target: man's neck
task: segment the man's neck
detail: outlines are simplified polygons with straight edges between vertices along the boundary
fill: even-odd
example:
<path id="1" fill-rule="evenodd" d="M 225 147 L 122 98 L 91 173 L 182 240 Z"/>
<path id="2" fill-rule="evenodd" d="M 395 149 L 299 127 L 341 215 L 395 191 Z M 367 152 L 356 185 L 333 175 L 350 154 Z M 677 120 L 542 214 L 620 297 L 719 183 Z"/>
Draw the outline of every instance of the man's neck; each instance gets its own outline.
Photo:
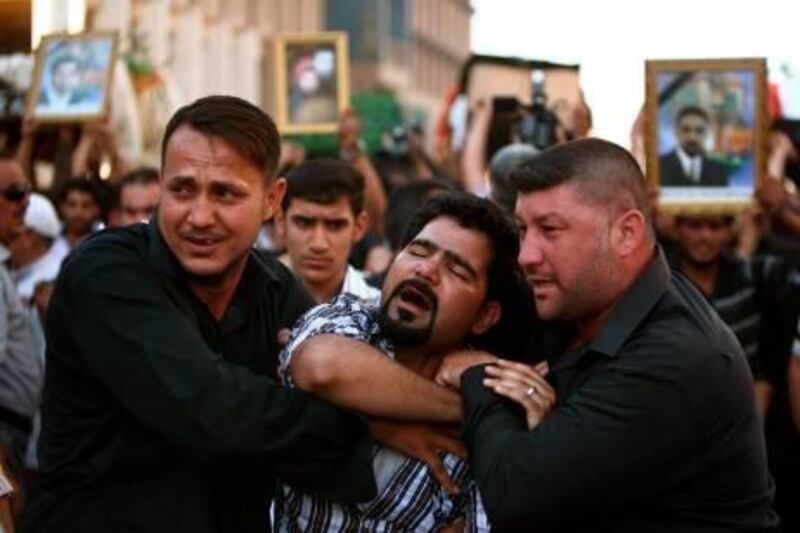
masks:
<path id="1" fill-rule="evenodd" d="M 706 296 L 710 296 L 714 291 L 719 273 L 719 261 L 715 261 L 707 264 L 698 264 L 688 261 L 682 259 L 681 264 L 681 272 L 685 275 L 694 283 L 695 283 Z"/>
<path id="2" fill-rule="evenodd" d="M 79 245 L 85 238 L 89 235 L 90 231 L 80 233 L 72 231 L 69 231 L 64 234 L 70 249 L 72 249 Z"/>
<path id="3" fill-rule="evenodd" d="M 189 287 L 198 299 L 205 304 L 211 314 L 218 322 L 222 319 L 229 307 L 233 299 L 242 277 L 247 260 L 246 256 L 241 262 L 231 267 L 229 271 L 220 274 L 218 278 L 212 280 L 206 279 L 201 280 L 195 279 L 190 279 L 188 283 Z"/>
<path id="4" fill-rule="evenodd" d="M 430 380 L 434 379 L 445 355 L 457 349 L 457 346 L 450 349 L 421 346 L 423 347 L 407 348 L 400 347 L 395 350 L 395 360 L 404 367 L 425 378 Z"/>
<path id="5" fill-rule="evenodd" d="M 327 303 L 334 299 L 342 290 L 347 271 L 346 269 L 339 275 L 315 284 L 305 283 L 307 289 L 316 303 Z"/>

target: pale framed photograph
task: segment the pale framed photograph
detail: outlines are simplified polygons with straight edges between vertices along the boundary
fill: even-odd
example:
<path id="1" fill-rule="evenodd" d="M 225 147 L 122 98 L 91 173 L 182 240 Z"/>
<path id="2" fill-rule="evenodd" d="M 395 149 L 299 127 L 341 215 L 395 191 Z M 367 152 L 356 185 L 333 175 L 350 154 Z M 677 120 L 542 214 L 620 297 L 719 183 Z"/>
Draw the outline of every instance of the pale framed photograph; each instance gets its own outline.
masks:
<path id="1" fill-rule="evenodd" d="M 646 134 L 648 183 L 659 188 L 659 206 L 667 212 L 699 214 L 706 213 L 736 214 L 755 207 L 754 193 L 765 173 L 768 123 L 766 104 L 766 59 L 746 59 L 663 60 L 646 62 Z"/>
<path id="2" fill-rule="evenodd" d="M 334 133 L 337 129 L 341 113 L 349 107 L 349 68 L 347 50 L 347 35 L 343 32 L 322 32 L 320 33 L 283 34 L 276 36 L 275 45 L 276 115 L 278 126 L 282 133 Z"/>
<path id="3" fill-rule="evenodd" d="M 117 35 L 114 31 L 77 34 L 56 34 L 44 36 L 37 51 L 33 79 L 28 98 L 27 114 L 40 122 L 70 122 L 96 120 L 108 114 L 112 75 L 117 53 Z"/>

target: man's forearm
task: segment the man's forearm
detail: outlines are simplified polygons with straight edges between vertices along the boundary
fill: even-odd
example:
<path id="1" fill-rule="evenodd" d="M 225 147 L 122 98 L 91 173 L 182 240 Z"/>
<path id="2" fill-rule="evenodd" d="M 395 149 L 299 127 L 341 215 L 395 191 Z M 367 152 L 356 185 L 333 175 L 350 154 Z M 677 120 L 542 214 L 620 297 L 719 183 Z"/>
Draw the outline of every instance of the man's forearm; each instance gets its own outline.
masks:
<path id="1" fill-rule="evenodd" d="M 414 373 L 388 358 L 376 349 L 365 343 L 332 334 L 322 334 L 306 341 L 297 349 L 292 360 L 290 372 L 297 386 L 337 405 L 357 410 L 372 416 L 411 420 L 422 420 L 440 422 L 458 422 L 461 418 L 461 400 L 459 395 Z"/>

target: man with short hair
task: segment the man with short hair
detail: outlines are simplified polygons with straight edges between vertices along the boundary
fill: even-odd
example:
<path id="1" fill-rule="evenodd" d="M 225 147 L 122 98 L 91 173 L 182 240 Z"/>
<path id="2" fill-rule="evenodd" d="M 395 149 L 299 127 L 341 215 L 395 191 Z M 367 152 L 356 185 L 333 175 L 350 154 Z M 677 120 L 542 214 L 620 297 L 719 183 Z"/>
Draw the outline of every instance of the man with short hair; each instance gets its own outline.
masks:
<path id="1" fill-rule="evenodd" d="M 669 258 L 672 266 L 691 281 L 708 300 L 736 336 L 753 368 L 754 376 L 759 380 L 762 365 L 775 357 L 762 352 L 774 337 L 773 322 L 763 319 L 762 314 L 775 315 L 775 306 L 779 306 L 796 284 L 796 270 L 781 258 L 771 255 L 758 255 L 751 259 L 742 259 L 734 256 L 729 247 L 735 239 L 734 216 L 709 215 L 678 215 L 675 219 L 676 248 Z M 756 398 L 765 413 L 770 391 L 762 390 L 766 383 L 756 381 Z"/>
<path id="2" fill-rule="evenodd" d="M 281 356 L 281 372 L 286 383 L 325 397 L 330 369 L 325 361 L 305 353 L 305 345 L 317 336 L 331 334 L 352 338 L 375 347 L 399 364 L 432 381 L 445 354 L 480 343 L 506 314 L 511 315 L 514 310 L 503 306 L 514 290 L 518 241 L 514 225 L 499 208 L 488 201 L 464 194 L 439 195 L 431 200 L 412 217 L 400 251 L 390 267 L 383 288 L 381 302 L 365 303 L 349 294 L 342 294 L 328 304 L 313 308 L 296 326 L 291 339 Z M 451 453 L 444 454 L 444 464 L 450 477 L 461 489 L 461 495 L 449 494 L 434 481 L 428 467 L 421 462 L 381 446 L 376 446 L 373 463 L 379 491 L 379 497 L 361 505 L 338 505 L 307 494 L 287 484 L 283 488 L 276 510 L 276 529 L 282 531 L 315 530 L 324 526 L 326 530 L 381 531 L 439 531 L 466 517 L 469 530 L 478 530 L 482 522 L 476 491 L 471 489 L 465 461 Z M 363 398 L 350 406 L 377 416 L 390 416 L 378 405 Z M 549 386 L 530 368 L 526 372 L 545 398 L 555 399 Z M 365 388 L 355 382 L 351 388 L 355 397 Z"/>
<path id="3" fill-rule="evenodd" d="M 726 166 L 708 157 L 705 152 L 705 146 L 710 120 L 707 112 L 701 108 L 694 106 L 688 106 L 683 108 L 678 112 L 675 123 L 675 134 L 679 145 L 672 151 L 659 157 L 659 181 L 662 186 L 709 186 L 724 187 L 728 185 L 729 170 Z"/>
<path id="4" fill-rule="evenodd" d="M 160 196 L 159 174 L 157 169 L 146 167 L 141 167 L 130 172 L 121 179 L 119 187 L 119 215 L 118 220 L 121 227 L 149 220 L 157 208 Z"/>
<path id="5" fill-rule="evenodd" d="M 100 220 L 101 210 L 101 201 L 99 193 L 92 183 L 83 179 L 74 179 L 65 183 L 58 196 L 57 206 L 63 221 L 63 235 L 57 238 L 54 244 L 59 253 L 68 253 L 76 247 L 89 235 L 96 229 L 95 224 Z"/>
<path id="6" fill-rule="evenodd" d="M 22 528 L 27 532 L 52 531 L 110 532 L 117 531 L 196 533 L 269 531 L 268 508 L 277 475 L 308 491 L 330 499 L 356 501 L 372 498 L 376 492 L 371 472 L 371 440 L 368 428 L 361 418 L 277 384 L 278 329 L 288 327 L 311 305 L 307 295 L 286 267 L 252 249 L 259 227 L 279 206 L 286 183 L 275 175 L 279 154 L 279 134 L 272 120 L 254 105 L 235 97 L 209 96 L 179 109 L 166 126 L 162 146 L 161 201 L 154 224 L 137 224 L 91 237 L 66 260 L 53 295 L 48 323 L 48 359 L 39 451 L 41 479 L 26 508 Z"/>
<path id="7" fill-rule="evenodd" d="M 367 216 L 364 210 L 365 193 L 363 177 L 355 168 L 343 161 L 325 158 L 307 161 L 294 169 L 286 176 L 287 190 L 282 203 L 283 214 L 279 222 L 287 252 L 286 256 L 289 267 L 302 278 L 305 286 L 317 303 L 328 302 L 340 293 L 349 293 L 366 300 L 378 299 L 380 293 L 364 281 L 363 275 L 348 263 L 352 246 L 363 237 L 367 227 Z"/>
<path id="8" fill-rule="evenodd" d="M 465 436 L 473 473 L 493 527 L 502 530 L 639 531 L 771 531 L 779 521 L 771 510 L 772 484 L 767 468 L 763 435 L 747 360 L 736 338 L 692 284 L 681 275 L 673 275 L 654 239 L 643 176 L 634 158 L 622 147 L 597 139 L 583 139 L 550 148 L 512 172 L 511 180 L 518 191 L 516 214 L 521 233 L 519 261 L 532 289 L 538 315 L 549 323 L 534 346 L 547 361 L 557 397 L 555 408 L 544 418 L 528 411 L 528 420 L 483 384 L 488 380 L 517 398 L 538 398 L 540 391 L 509 370 L 453 358 L 446 360 L 439 378 L 451 386 L 460 387 L 464 402 Z"/>

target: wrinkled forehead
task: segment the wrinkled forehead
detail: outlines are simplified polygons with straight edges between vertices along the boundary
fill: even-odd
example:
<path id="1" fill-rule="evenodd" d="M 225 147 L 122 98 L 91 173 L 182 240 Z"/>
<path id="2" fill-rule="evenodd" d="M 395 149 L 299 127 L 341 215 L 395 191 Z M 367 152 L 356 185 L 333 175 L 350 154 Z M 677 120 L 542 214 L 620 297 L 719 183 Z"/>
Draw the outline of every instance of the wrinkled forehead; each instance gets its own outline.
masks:
<path id="1" fill-rule="evenodd" d="M 566 182 L 553 186 L 536 190 L 518 192 L 514 215 L 520 220 L 527 221 L 544 216 L 571 216 L 576 210 L 593 208 L 580 193 L 579 187 L 574 182 Z"/>

